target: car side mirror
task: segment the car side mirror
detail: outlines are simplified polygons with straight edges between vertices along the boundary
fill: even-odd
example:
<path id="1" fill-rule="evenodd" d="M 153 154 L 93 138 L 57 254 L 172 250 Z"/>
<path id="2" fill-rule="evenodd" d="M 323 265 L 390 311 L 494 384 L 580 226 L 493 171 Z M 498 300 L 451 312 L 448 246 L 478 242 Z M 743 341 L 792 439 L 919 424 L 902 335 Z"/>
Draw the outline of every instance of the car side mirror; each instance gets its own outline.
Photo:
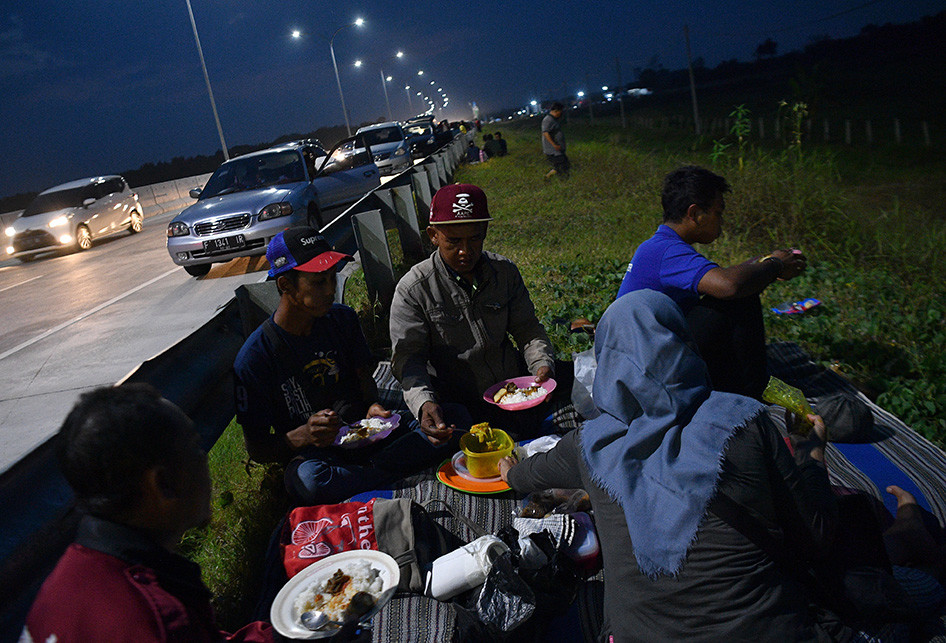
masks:
<path id="1" fill-rule="evenodd" d="M 199 199 L 200 196 L 202 192 L 202 188 L 192 188 L 189 192 L 189 196 L 194 199 Z"/>
<path id="2" fill-rule="evenodd" d="M 87 207 L 94 203 L 95 203 L 96 199 L 92 198 L 88 198 L 83 201 L 83 207 Z"/>

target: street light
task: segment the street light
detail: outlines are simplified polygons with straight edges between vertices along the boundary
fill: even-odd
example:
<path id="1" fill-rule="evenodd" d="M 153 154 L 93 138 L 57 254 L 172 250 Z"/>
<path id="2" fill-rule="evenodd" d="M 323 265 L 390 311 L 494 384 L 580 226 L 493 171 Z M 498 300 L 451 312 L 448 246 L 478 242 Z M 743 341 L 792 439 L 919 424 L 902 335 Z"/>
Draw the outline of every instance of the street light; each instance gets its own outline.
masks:
<path id="1" fill-rule="evenodd" d="M 187 7 L 198 51 L 200 61 L 208 91 L 210 101 L 220 140 L 225 161 L 229 161 L 229 155 L 227 146 L 225 142 L 223 133 L 216 106 L 202 50 L 199 39 L 195 20 L 191 5 L 190 0 L 185 0 Z"/>
<path id="2" fill-rule="evenodd" d="M 410 114 L 413 115 L 413 108 L 411 95 L 410 90 L 411 89 L 410 85 L 406 85 L 404 89 L 405 89 L 409 103 Z"/>
<path id="3" fill-rule="evenodd" d="M 389 117 L 389 121 L 393 121 L 393 114 L 391 107 L 387 90 L 387 82 L 391 81 L 392 77 L 385 74 L 382 67 L 379 68 L 382 86 Z M 399 59 L 404 57 L 403 51 L 397 51 L 394 57 Z M 363 63 L 360 59 L 355 62 L 355 67 L 361 67 Z"/>
<path id="4" fill-rule="evenodd" d="M 355 26 L 359 27 L 364 24 L 363 18 L 357 18 L 353 23 L 349 23 L 341 26 L 335 31 L 330 39 L 330 51 L 334 69 L 345 121 L 348 137 L 352 135 L 347 109 L 345 103 L 340 80 L 334 48 L 334 39 L 340 31 L 346 28 Z"/>

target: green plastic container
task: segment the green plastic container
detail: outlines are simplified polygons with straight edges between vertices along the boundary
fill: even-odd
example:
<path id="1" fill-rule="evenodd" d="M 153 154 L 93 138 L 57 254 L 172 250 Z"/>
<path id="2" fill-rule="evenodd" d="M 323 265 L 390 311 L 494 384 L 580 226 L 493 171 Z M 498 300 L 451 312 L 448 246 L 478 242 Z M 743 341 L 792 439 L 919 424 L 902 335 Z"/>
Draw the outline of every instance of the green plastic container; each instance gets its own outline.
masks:
<path id="1" fill-rule="evenodd" d="M 776 404 L 785 408 L 795 415 L 796 421 L 795 432 L 805 435 L 809 433 L 813 425 L 806 417 L 814 412 L 801 390 L 791 386 L 779 379 L 771 376 L 762 396 L 763 400 L 772 404 Z"/>

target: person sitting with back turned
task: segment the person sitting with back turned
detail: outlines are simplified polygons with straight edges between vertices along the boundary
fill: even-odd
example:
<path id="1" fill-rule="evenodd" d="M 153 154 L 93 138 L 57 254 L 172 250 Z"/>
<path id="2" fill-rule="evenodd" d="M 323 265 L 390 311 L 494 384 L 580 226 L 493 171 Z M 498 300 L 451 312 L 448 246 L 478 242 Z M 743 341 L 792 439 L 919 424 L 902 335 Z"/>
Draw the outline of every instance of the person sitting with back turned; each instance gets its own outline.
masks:
<path id="1" fill-rule="evenodd" d="M 484 134 L 484 140 L 482 149 L 488 159 L 503 155 L 502 154 L 502 146 L 500 142 L 494 138 L 492 134 Z"/>
<path id="2" fill-rule="evenodd" d="M 706 258 L 693 248 L 694 243 L 710 244 L 719 237 L 725 205 L 724 194 L 730 189 L 725 179 L 701 167 L 685 165 L 665 177 L 662 196 L 663 222 L 653 236 L 638 247 L 623 279 L 617 297 L 632 291 L 649 288 L 666 294 L 680 306 L 687 318 L 691 332 L 707 365 L 714 389 L 746 395 L 759 399 L 768 381 L 765 348 L 765 335 L 759 293 L 778 279 L 789 280 L 802 273 L 806 266 L 805 256 L 796 250 L 776 250 L 762 259 L 754 258 L 737 265 L 722 267 Z"/>
<path id="3" fill-rule="evenodd" d="M 510 259 L 482 250 L 491 218 L 485 193 L 475 185 L 455 184 L 442 187 L 432 199 L 428 235 L 436 249 L 429 258 L 415 265 L 397 284 L 390 313 L 393 370 L 403 389 L 406 403 L 429 434 L 450 434 L 442 417 L 441 404 L 446 401 L 464 404 L 477 423 L 486 420 L 518 437 L 536 433 L 545 417 L 555 408 L 551 400 L 526 411 L 509 412 L 482 400 L 486 389 L 503 380 L 531 373 L 539 384 L 558 374 L 558 385 L 552 395 L 557 403 L 570 395 L 573 374 L 570 363 L 556 362 L 554 349 L 539 319 L 519 271 Z"/>
<path id="4" fill-rule="evenodd" d="M 598 363 L 593 395 L 602 415 L 565 435 L 551 451 L 522 460 L 505 459 L 499 463 L 501 476 L 520 494 L 551 488 L 584 488 L 590 495 L 603 556 L 605 628 L 601 640 L 626 641 L 816 641 L 815 623 L 809 614 L 807 590 L 765 548 L 729 520 L 723 508 L 734 505 L 753 517 L 774 541 L 798 554 L 797 565 L 825 557 L 836 529 L 838 511 L 824 464 L 825 427 L 819 416 L 807 416 L 815 427 L 807 438 L 793 434 L 794 456 L 760 403 L 748 397 L 711 391 L 705 365 L 693 346 L 683 314 L 666 295 L 643 289 L 620 298 L 607 309 L 597 328 L 594 347 Z"/>
<path id="5" fill-rule="evenodd" d="M 74 543 L 69 546 L 41 588 L 28 615 L 20 641 L 83 643 L 98 641 L 144 643 L 170 641 L 273 641 L 273 632 L 269 623 L 253 622 L 232 635 L 220 631 L 214 621 L 210 591 L 203 585 L 199 566 L 174 552 L 186 530 L 206 525 L 211 515 L 211 484 L 207 460 L 192 422 L 182 411 L 147 384 L 130 384 L 101 388 L 82 394 L 56 435 L 55 450 L 61 472 L 73 490 L 82 516 Z"/>
<path id="6" fill-rule="evenodd" d="M 421 435 L 416 421 L 405 411 L 395 432 L 379 442 L 358 448 L 344 449 L 335 443 L 341 428 L 368 418 L 388 418 L 393 414 L 378 403 L 378 391 L 371 372 L 371 355 L 354 309 L 334 303 L 337 265 L 349 256 L 333 251 L 327 241 L 312 227 L 291 227 L 275 236 L 266 251 L 280 299 L 274 314 L 249 336 L 235 359 L 237 420 L 242 426 L 247 450 L 253 461 L 289 463 L 285 472 L 286 486 L 295 501 L 302 504 L 331 504 L 391 482 L 442 460 L 446 453 Z"/>

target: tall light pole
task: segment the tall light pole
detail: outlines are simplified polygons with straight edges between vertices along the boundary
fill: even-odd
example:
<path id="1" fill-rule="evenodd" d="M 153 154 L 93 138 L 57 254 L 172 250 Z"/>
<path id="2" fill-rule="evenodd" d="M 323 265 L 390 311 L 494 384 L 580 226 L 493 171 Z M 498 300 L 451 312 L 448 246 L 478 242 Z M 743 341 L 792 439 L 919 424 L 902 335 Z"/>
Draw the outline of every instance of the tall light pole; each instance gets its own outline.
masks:
<path id="1" fill-rule="evenodd" d="M 413 115 L 413 108 L 411 95 L 410 91 L 411 89 L 410 85 L 406 85 L 404 89 L 405 89 L 409 103 L 410 114 Z"/>
<path id="2" fill-rule="evenodd" d="M 225 142 L 223 133 L 216 106 L 202 50 L 200 43 L 195 20 L 191 5 L 190 0 L 185 0 L 187 7 L 198 51 L 200 62 L 207 87 L 211 105 L 225 161 L 229 161 L 229 155 L 227 146 Z"/>
<path id="3" fill-rule="evenodd" d="M 351 131 L 347 108 L 345 103 L 340 80 L 334 48 L 334 39 L 340 31 L 347 27 L 362 26 L 365 21 L 361 18 L 357 18 L 354 22 L 343 25 L 334 32 L 330 40 L 330 51 L 332 60 L 344 116 L 348 136 L 350 137 L 352 133 Z"/>

